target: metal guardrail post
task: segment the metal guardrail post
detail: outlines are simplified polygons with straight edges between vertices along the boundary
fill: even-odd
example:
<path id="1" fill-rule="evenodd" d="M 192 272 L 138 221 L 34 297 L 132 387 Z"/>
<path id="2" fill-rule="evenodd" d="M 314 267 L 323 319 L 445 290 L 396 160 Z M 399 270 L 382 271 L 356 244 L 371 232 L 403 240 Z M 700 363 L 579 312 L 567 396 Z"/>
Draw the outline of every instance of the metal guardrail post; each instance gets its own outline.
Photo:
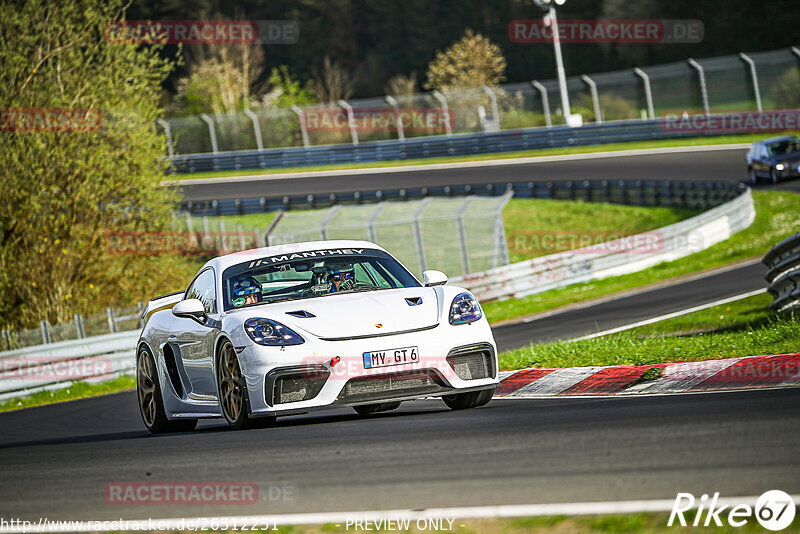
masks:
<path id="1" fill-rule="evenodd" d="M 109 307 L 107 309 L 107 316 L 109 331 L 111 333 L 116 333 L 117 330 L 115 314 L 113 308 Z"/>
<path id="2" fill-rule="evenodd" d="M 292 105 L 291 108 L 298 116 L 299 121 L 301 129 L 301 133 L 304 147 L 309 149 L 310 144 L 307 126 L 305 118 L 305 112 L 300 108 L 296 105 Z"/>
<path id="3" fill-rule="evenodd" d="M 469 274 L 470 270 L 469 260 L 467 247 L 466 238 L 463 226 L 463 216 L 465 212 L 472 200 L 472 197 L 467 197 L 457 213 L 456 220 L 456 225 L 457 235 L 460 245 L 461 258 L 463 274 Z"/>
<path id="4" fill-rule="evenodd" d="M 155 120 L 164 130 L 167 138 L 168 150 L 169 157 L 170 159 L 174 157 L 173 140 L 171 134 L 171 129 L 169 123 L 165 120 L 161 118 Z"/>
<path id="5" fill-rule="evenodd" d="M 426 262 L 420 224 L 420 218 L 423 212 L 431 200 L 431 197 L 425 197 L 420 203 L 420 205 L 413 215 L 413 227 L 414 231 L 416 248 L 421 272 L 426 271 Z"/>
<path id="6" fill-rule="evenodd" d="M 352 106 L 344 100 L 340 100 L 336 103 L 345 110 L 347 114 L 348 120 L 348 125 L 350 132 L 353 146 L 359 144 L 357 129 L 356 125 Z"/>
<path id="7" fill-rule="evenodd" d="M 800 61 L 800 48 L 794 46 L 790 48 L 790 50 Z"/>
<path id="8" fill-rule="evenodd" d="M 214 123 L 213 119 L 207 114 L 204 113 L 199 115 L 199 116 L 208 126 L 211 144 L 212 146 L 212 152 L 217 155 L 218 152 L 218 147 L 217 140 Z"/>
<path id="9" fill-rule="evenodd" d="M 483 84 L 482 89 L 490 98 L 491 105 L 493 117 L 492 124 L 493 122 L 493 130 L 497 131 L 501 130 L 499 113 L 497 104 L 497 100 L 495 92 L 489 87 Z"/>
<path id="10" fill-rule="evenodd" d="M 634 73 L 642 79 L 643 83 L 646 103 L 648 111 L 648 115 L 650 119 L 655 119 L 653 99 L 649 76 L 640 68 L 637 67 L 633 69 Z"/>
<path id="11" fill-rule="evenodd" d="M 74 321 L 76 326 L 76 330 L 78 339 L 82 339 L 86 337 L 85 330 L 83 322 L 82 314 L 74 314 Z"/>
<path id="12" fill-rule="evenodd" d="M 447 99 L 444 94 L 437 90 L 433 90 L 432 94 L 440 103 L 444 112 L 445 116 L 445 127 L 447 136 L 452 136 L 453 132 L 452 125 L 450 121 L 450 117 Z"/>
<path id="13" fill-rule="evenodd" d="M 532 86 L 540 92 L 545 119 L 546 127 L 551 128 L 552 126 L 548 95 L 545 86 L 538 81 L 534 80 L 530 82 Z"/>
<path id="14" fill-rule="evenodd" d="M 743 53 L 740 53 L 739 56 L 749 67 L 750 74 L 753 85 L 754 94 L 758 111 L 760 112 L 763 111 L 761 98 L 757 74 L 756 66 L 754 62 L 750 57 Z"/>
<path id="15" fill-rule="evenodd" d="M 394 110 L 396 121 L 396 125 L 398 136 L 398 138 L 401 142 L 405 140 L 404 130 L 401 117 L 399 111 L 399 105 L 396 99 L 390 95 L 386 95 L 385 100 Z"/>
<path id="16" fill-rule="evenodd" d="M 708 98 L 706 82 L 704 71 L 703 67 L 699 63 L 693 59 L 689 57 L 688 62 L 698 72 L 700 89 L 701 93 L 701 97 L 705 115 L 710 115 L 710 108 Z"/>
<path id="17" fill-rule="evenodd" d="M 589 86 L 591 97 L 593 102 L 593 106 L 595 115 L 595 122 L 599 124 L 603 122 L 599 101 L 599 97 L 596 84 L 588 75 L 582 74 L 580 79 Z"/>
<path id="18" fill-rule="evenodd" d="M 259 120 L 257 116 L 253 111 L 249 109 L 245 109 L 244 112 L 252 121 L 258 150 L 264 150 L 262 136 L 260 128 Z"/>
<path id="19" fill-rule="evenodd" d="M 43 344 L 47 344 L 51 343 L 51 339 L 49 325 L 48 321 L 42 320 L 40 323 L 40 327 L 42 336 Z"/>

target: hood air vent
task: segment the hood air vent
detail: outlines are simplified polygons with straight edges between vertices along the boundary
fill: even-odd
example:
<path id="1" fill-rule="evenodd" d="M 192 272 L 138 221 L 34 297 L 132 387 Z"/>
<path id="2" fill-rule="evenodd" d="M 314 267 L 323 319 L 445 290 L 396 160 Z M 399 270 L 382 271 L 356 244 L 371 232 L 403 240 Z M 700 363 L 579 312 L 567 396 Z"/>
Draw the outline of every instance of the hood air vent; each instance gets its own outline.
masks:
<path id="1" fill-rule="evenodd" d="M 294 317 L 303 318 L 311 318 L 316 317 L 315 315 L 305 310 L 300 310 L 296 311 L 286 312 L 286 314 Z"/>
<path id="2" fill-rule="evenodd" d="M 416 306 L 422 304 L 423 300 L 422 297 L 412 297 L 408 298 L 405 298 L 406 303 L 410 306 Z"/>

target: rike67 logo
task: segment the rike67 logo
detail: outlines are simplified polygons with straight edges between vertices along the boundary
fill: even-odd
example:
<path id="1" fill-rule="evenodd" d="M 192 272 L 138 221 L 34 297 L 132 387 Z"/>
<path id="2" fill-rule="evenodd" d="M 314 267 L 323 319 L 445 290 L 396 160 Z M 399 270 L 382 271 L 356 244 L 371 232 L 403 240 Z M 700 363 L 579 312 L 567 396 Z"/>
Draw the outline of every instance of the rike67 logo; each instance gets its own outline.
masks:
<path id="1" fill-rule="evenodd" d="M 725 520 L 733 527 L 742 527 L 755 518 L 762 527 L 771 531 L 779 531 L 788 527 L 795 518 L 796 506 L 792 496 L 780 490 L 770 490 L 761 495 L 757 500 L 754 508 L 748 504 L 736 503 L 731 499 L 724 499 L 725 503 L 720 500 L 719 493 L 714 493 L 710 500 L 706 493 L 697 500 L 691 493 L 678 493 L 668 521 L 668 526 L 672 526 L 677 523 L 681 526 L 702 526 L 707 527 L 712 525 L 722 527 Z"/>

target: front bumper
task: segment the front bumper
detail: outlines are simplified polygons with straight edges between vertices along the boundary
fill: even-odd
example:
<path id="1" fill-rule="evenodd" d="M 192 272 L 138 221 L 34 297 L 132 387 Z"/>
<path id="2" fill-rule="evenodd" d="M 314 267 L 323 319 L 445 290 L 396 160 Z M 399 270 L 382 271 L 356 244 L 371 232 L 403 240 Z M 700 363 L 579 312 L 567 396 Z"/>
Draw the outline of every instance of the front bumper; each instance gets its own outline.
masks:
<path id="1" fill-rule="evenodd" d="M 240 364 L 247 383 L 252 416 L 286 415 L 328 408 L 393 401 L 401 401 L 495 388 L 499 386 L 496 347 L 489 327 L 485 320 L 468 325 L 453 326 L 441 325 L 426 331 L 344 341 L 309 341 L 299 346 L 278 348 L 249 345 L 239 354 Z M 363 352 L 386 351 L 405 347 L 419 347 L 419 361 L 372 369 L 364 369 Z M 333 357 L 340 360 L 332 366 Z"/>

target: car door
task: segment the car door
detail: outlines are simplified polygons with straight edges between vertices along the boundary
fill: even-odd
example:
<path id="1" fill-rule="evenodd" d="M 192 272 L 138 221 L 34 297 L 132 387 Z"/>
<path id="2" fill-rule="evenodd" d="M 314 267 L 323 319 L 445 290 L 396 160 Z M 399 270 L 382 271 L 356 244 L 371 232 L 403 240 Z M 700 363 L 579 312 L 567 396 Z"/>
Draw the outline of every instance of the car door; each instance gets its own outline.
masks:
<path id="1" fill-rule="evenodd" d="M 755 158 L 753 162 L 753 170 L 760 176 L 766 176 L 770 174 L 771 166 L 768 161 L 770 156 L 769 156 L 767 147 L 763 144 L 759 144 L 756 151 Z"/>
<path id="2" fill-rule="evenodd" d="M 216 276 L 213 268 L 207 268 L 198 274 L 187 290 L 184 299 L 196 298 L 202 302 L 208 318 L 203 325 L 191 318 L 176 318 L 172 326 L 172 337 L 170 341 L 177 350 L 177 356 L 188 380 L 187 401 L 209 401 L 217 399 L 217 393 L 214 376 L 213 354 L 216 331 L 214 318 L 217 313 Z"/>

